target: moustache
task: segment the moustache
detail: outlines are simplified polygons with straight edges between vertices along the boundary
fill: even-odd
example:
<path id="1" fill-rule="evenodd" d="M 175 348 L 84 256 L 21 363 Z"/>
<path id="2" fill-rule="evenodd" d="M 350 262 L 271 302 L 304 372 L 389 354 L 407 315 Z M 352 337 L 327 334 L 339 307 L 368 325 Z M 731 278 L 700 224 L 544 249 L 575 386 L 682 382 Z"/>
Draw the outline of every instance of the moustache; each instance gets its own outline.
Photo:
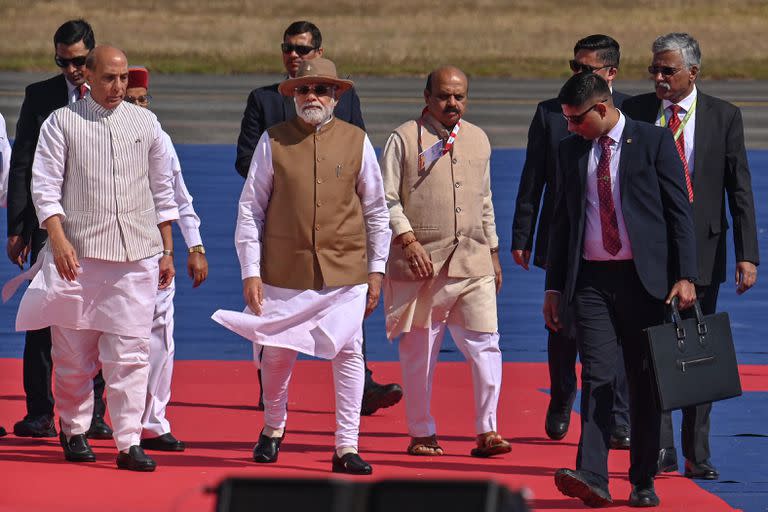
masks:
<path id="1" fill-rule="evenodd" d="M 669 83 L 665 82 L 657 82 L 656 85 L 656 87 L 664 89 L 668 91 L 672 88 L 671 87 Z"/>
<path id="2" fill-rule="evenodd" d="M 444 109 L 444 113 L 454 113 L 459 114 L 460 112 L 457 108 L 453 107 L 448 107 Z"/>

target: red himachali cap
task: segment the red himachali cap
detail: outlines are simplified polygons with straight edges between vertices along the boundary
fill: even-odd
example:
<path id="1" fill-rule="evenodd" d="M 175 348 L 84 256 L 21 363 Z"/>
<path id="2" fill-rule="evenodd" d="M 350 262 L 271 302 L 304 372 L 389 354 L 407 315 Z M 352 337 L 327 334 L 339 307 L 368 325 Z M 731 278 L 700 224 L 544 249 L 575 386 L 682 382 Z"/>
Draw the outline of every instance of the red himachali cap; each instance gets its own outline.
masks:
<path id="1" fill-rule="evenodd" d="M 148 70 L 144 67 L 133 67 L 129 69 L 128 83 L 127 88 L 132 88 L 139 87 L 143 88 L 148 89 L 149 75 Z"/>

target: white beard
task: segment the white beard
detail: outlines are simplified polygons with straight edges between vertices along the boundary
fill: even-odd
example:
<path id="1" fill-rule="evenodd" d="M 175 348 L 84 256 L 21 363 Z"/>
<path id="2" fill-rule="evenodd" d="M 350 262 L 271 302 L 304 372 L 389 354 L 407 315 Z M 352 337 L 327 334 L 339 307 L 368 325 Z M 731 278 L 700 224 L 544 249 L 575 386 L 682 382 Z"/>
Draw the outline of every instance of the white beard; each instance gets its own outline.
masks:
<path id="1" fill-rule="evenodd" d="M 324 106 L 318 101 L 307 103 L 300 107 L 295 97 L 294 99 L 297 115 L 305 122 L 314 126 L 318 126 L 326 122 L 332 117 L 335 105 L 336 105 L 336 100 L 331 100 L 327 106 Z M 310 107 L 320 107 L 318 108 L 308 108 Z"/>

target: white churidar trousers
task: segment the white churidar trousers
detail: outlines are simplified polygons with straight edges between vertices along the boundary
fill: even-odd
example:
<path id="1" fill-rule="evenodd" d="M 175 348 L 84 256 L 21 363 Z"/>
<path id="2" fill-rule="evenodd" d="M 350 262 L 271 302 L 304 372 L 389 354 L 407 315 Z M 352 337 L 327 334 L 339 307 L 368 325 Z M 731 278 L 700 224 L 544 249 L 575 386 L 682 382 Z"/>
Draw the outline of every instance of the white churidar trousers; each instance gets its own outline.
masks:
<path id="1" fill-rule="evenodd" d="M 170 424 L 166 417 L 166 409 L 171 397 L 171 386 L 173 370 L 175 349 L 174 336 L 174 310 L 175 278 L 166 289 L 158 290 L 156 300 L 150 341 L 149 362 L 149 377 L 145 409 L 142 419 L 143 431 L 142 438 L 153 438 L 171 432 Z"/>
<path id="2" fill-rule="evenodd" d="M 341 349 L 332 360 L 332 364 L 335 393 L 335 407 L 336 419 L 335 448 L 349 447 L 357 449 L 359 432 L 360 414 L 364 383 L 364 365 L 361 341 L 362 329 L 360 335 Z M 275 429 L 285 428 L 287 416 L 288 389 L 293 367 L 299 352 L 290 349 L 268 346 L 264 346 L 261 360 L 263 395 L 265 408 L 264 421 L 266 425 Z"/>
<path id="3" fill-rule="evenodd" d="M 488 333 L 469 330 L 457 325 L 440 322 L 434 322 L 430 328 L 412 328 L 410 332 L 403 333 L 399 342 L 399 353 L 402 371 L 407 423 L 410 437 L 426 437 L 436 434 L 435 421 L 430 412 L 433 377 L 446 327 L 450 330 L 452 336 L 457 346 L 471 366 L 475 406 L 475 425 L 478 434 L 497 430 L 496 411 L 501 389 L 502 371 L 502 358 L 500 349 L 498 332 Z"/>
<path id="4" fill-rule="evenodd" d="M 97 372 L 100 364 L 106 384 L 106 397 L 114 432 L 113 436 L 119 451 L 127 451 L 131 446 L 140 444 L 141 418 L 144 411 L 149 369 L 149 339 L 124 336 L 92 330 L 78 330 L 52 325 L 52 356 L 54 363 L 56 407 L 61 420 L 61 429 L 67 437 L 85 433 L 90 426 L 93 410 L 93 379 Z"/>

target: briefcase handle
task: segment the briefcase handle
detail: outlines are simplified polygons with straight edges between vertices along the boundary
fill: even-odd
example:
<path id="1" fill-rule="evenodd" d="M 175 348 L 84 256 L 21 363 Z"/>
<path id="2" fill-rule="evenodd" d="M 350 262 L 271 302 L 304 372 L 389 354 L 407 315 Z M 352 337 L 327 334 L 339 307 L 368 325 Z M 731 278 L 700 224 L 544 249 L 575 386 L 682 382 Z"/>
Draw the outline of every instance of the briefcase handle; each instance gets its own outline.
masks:
<path id="1" fill-rule="evenodd" d="M 672 298 L 671 305 L 671 313 L 672 321 L 675 326 L 679 349 L 683 350 L 686 337 L 686 333 L 683 325 L 683 321 L 679 311 L 679 300 L 677 296 Z M 707 328 L 702 310 L 698 301 L 699 300 L 695 300 L 693 305 L 697 321 L 697 330 L 700 343 L 704 343 L 704 338 L 707 333 Z"/>

